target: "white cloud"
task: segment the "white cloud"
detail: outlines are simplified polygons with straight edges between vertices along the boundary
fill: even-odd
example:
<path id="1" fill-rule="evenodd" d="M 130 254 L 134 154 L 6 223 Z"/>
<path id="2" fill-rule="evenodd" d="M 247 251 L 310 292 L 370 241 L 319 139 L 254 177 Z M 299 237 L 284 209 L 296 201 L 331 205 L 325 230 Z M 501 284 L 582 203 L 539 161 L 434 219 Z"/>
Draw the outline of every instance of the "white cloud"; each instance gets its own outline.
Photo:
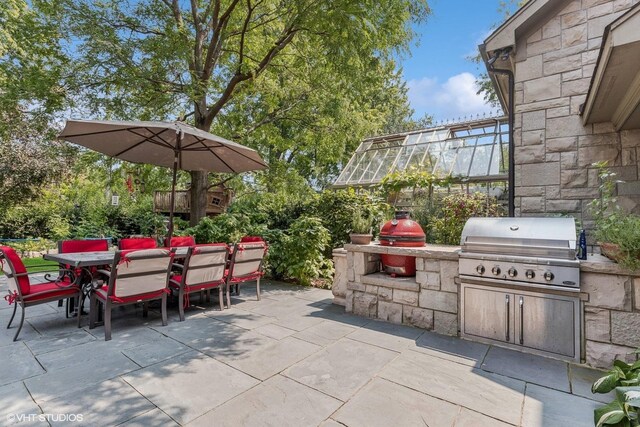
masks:
<path id="1" fill-rule="evenodd" d="M 496 108 L 493 108 L 484 101 L 483 96 L 476 93 L 475 76 L 468 72 L 464 72 L 448 78 L 446 82 L 440 83 L 437 79 L 426 77 L 408 81 L 408 94 L 410 103 L 416 112 L 417 117 L 426 113 L 433 115 L 436 120 L 456 119 L 460 117 L 493 112 Z"/>

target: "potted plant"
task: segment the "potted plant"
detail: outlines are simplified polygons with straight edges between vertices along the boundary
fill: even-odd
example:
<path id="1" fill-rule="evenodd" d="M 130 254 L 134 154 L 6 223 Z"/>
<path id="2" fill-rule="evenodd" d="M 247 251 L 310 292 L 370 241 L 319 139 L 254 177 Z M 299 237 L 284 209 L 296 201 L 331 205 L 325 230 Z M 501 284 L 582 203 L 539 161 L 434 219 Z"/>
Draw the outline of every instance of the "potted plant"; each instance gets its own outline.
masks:
<path id="1" fill-rule="evenodd" d="M 600 181 L 600 198 L 593 201 L 590 205 L 595 221 L 595 237 L 601 249 L 602 254 L 615 261 L 631 271 L 640 269 L 640 216 L 626 212 L 618 205 L 615 195 L 616 186 L 619 181 L 615 179 L 616 174 L 608 170 L 606 162 L 600 162 L 593 165 L 598 169 L 598 174 Z"/>
<path id="2" fill-rule="evenodd" d="M 352 222 L 351 233 L 349 234 L 352 244 L 357 244 L 366 245 L 370 244 L 373 237 L 372 232 L 373 223 L 374 221 L 372 217 L 366 213 L 358 210 L 354 216 Z"/>

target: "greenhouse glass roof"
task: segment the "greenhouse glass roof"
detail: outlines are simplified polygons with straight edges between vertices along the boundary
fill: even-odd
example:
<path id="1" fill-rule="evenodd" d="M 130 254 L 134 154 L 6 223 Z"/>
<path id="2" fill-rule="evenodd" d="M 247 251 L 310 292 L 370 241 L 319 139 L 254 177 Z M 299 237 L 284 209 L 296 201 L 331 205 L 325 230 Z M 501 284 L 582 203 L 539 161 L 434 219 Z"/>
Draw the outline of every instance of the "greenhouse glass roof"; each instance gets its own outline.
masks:
<path id="1" fill-rule="evenodd" d="M 444 177 L 451 176 L 467 182 L 494 181 L 506 180 L 508 165 L 508 122 L 506 117 L 487 120 L 480 120 L 430 128 L 421 130 L 366 139 L 360 145 L 334 184 L 334 187 L 369 186 L 377 184 L 389 173 L 414 169 L 428 171 L 437 176 Z"/>

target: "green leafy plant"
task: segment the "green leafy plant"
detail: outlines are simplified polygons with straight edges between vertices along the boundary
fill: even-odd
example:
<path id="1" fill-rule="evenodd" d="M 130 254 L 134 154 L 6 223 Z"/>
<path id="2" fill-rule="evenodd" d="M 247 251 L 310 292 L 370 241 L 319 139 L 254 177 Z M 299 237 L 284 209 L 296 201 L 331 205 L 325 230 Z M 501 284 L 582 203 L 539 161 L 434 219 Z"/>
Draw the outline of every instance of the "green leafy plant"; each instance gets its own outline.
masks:
<path id="1" fill-rule="evenodd" d="M 273 277 L 287 279 L 293 278 L 304 284 L 310 284 L 313 279 L 322 278 L 329 278 L 333 273 L 333 265 L 330 259 L 324 257 L 324 251 L 330 243 L 330 235 L 319 218 L 303 216 L 294 221 L 287 232 L 280 231 L 268 232 L 265 237 L 270 246 L 268 257 L 268 263 Z"/>
<path id="2" fill-rule="evenodd" d="M 598 379 L 592 386 L 592 393 L 608 393 L 614 389 L 616 392 L 615 400 L 608 404 L 594 410 L 594 423 L 596 427 L 606 426 L 627 427 L 635 427 L 640 426 L 640 359 L 633 364 L 629 364 L 623 361 L 615 360 L 612 369 L 608 371 L 606 375 Z M 640 348 L 634 353 L 639 354 Z"/>
<path id="3" fill-rule="evenodd" d="M 353 216 L 352 227 L 352 233 L 359 234 L 371 234 L 373 225 L 373 218 L 369 216 L 367 212 L 358 212 Z"/>
<path id="4" fill-rule="evenodd" d="M 503 215 L 503 210 L 495 198 L 482 193 L 466 194 L 468 193 L 456 193 L 444 197 L 440 203 L 440 207 L 430 218 L 428 226 L 430 233 L 435 243 L 452 245 L 456 245 L 460 244 L 460 238 L 465 224 L 468 219 L 474 216 L 489 217 L 495 217 Z"/>
<path id="5" fill-rule="evenodd" d="M 598 242 L 614 245 L 615 249 L 610 255 L 622 266 L 632 271 L 640 269 L 640 216 L 626 212 L 618 205 L 615 195 L 617 183 L 622 182 L 616 179 L 616 174 L 609 170 L 607 162 L 600 162 L 593 164 L 597 169 L 600 182 L 599 191 L 600 197 L 592 201 L 589 205 L 596 224 L 595 235 Z"/>

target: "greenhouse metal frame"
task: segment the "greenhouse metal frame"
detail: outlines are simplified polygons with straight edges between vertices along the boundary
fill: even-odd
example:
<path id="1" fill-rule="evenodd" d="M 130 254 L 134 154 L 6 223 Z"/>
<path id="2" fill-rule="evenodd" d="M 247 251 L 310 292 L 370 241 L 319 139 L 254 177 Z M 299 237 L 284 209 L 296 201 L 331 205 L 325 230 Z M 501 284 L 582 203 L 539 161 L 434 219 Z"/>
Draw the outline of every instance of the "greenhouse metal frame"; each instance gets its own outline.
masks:
<path id="1" fill-rule="evenodd" d="M 370 138 L 363 141 L 347 164 L 334 184 L 333 188 L 358 187 L 370 187 L 379 184 L 386 175 L 395 172 L 415 170 L 429 172 L 438 178 L 452 177 L 453 181 L 468 184 L 479 183 L 506 182 L 508 178 L 508 162 L 509 136 L 508 121 L 506 117 L 491 118 L 451 124 L 402 133 Z"/>

